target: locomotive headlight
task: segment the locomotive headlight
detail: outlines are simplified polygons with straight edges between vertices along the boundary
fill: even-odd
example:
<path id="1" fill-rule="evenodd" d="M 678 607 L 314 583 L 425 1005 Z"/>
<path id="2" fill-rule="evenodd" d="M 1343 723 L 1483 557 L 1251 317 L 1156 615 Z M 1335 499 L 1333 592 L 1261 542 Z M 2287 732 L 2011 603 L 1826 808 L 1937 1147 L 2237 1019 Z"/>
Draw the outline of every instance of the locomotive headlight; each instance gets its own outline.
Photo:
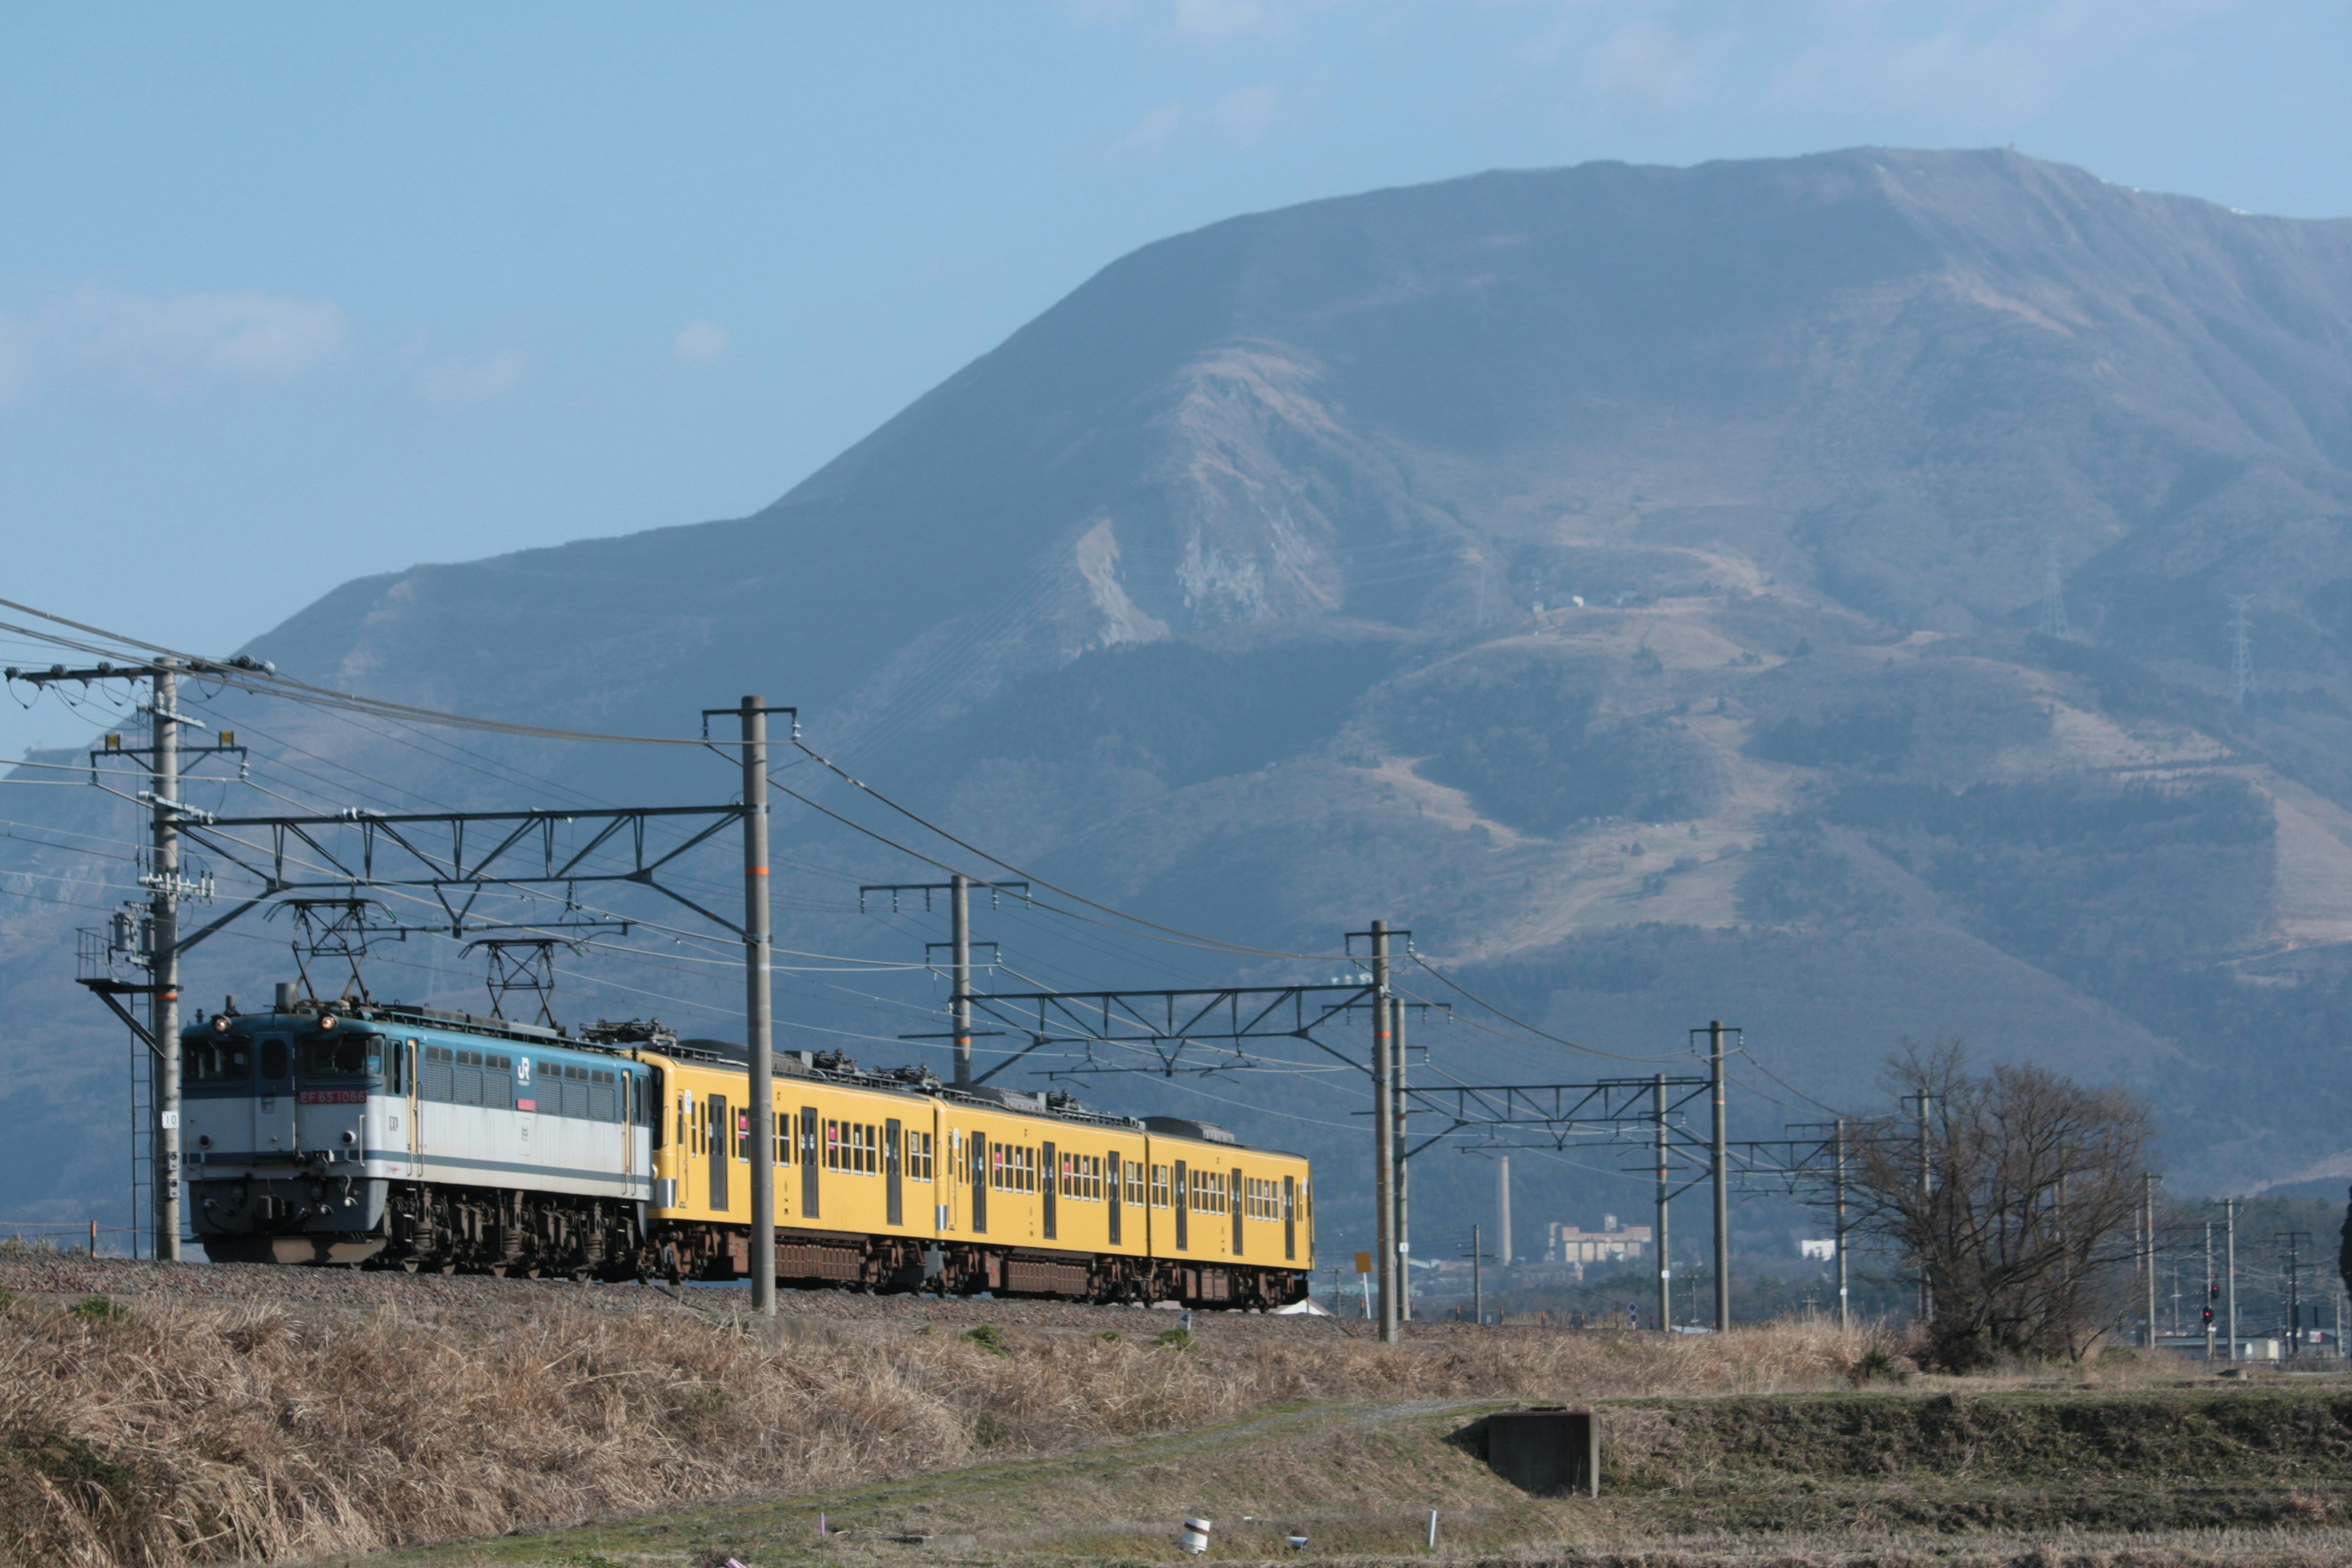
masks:
<path id="1" fill-rule="evenodd" d="M 330 1031 L 336 1027 L 338 1020 L 335 1016 L 330 1013 L 321 1015 L 318 1026 L 321 1031 Z"/>
<path id="2" fill-rule="evenodd" d="M 212 1021 L 212 1026 L 216 1033 L 226 1033 L 229 1026 L 229 1021 L 225 1015 L 215 1015 Z"/>

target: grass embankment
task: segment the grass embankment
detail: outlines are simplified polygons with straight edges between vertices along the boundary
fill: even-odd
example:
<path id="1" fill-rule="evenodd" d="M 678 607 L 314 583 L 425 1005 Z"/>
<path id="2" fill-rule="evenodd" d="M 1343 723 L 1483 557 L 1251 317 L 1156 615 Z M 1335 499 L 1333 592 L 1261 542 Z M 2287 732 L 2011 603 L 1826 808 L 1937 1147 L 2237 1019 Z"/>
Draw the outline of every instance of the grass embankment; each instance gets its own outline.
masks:
<path id="1" fill-rule="evenodd" d="M 1833 1383 L 1858 1348 L 1826 1330 L 1768 1329 L 1704 1339 L 1530 1332 L 1469 1334 L 1384 1349 L 1360 1340 L 1263 1333 L 1209 1321 L 1187 1350 L 1160 1347 L 1150 1314 L 1109 1314 L 1125 1337 L 1007 1327 L 993 1344 L 904 1324 L 709 1321 L 681 1313 L 573 1310 L 558 1301 L 507 1312 L 289 1312 L 148 1298 L 121 1308 L 13 1304 L 0 1311 L 0 1560 L 12 1563 L 146 1563 L 309 1557 L 499 1532 L 726 1497 L 807 1493 L 1195 1427 L 1277 1402 L 1558 1398 L 1800 1388 Z"/>
<path id="2" fill-rule="evenodd" d="M 1433 1400 L 1282 1406 L 1202 1429 L 1054 1458 L 989 1465 L 883 1484 L 666 1513 L 444 1552 L 403 1552 L 400 1563 L 467 1563 L 494 1568 L 697 1568 L 735 1557 L 764 1568 L 871 1568 L 910 1562 L 1008 1564 L 1177 1562 L 1177 1522 L 1190 1513 L 1213 1518 L 1213 1559 L 1365 1563 L 1428 1558 L 1427 1510 L 1441 1514 L 1436 1560 L 1486 1564 L 1551 1562 L 1649 1568 L 1819 1568 L 1827 1564 L 2144 1568 L 2352 1562 L 2352 1533 L 2341 1522 L 2352 1398 L 2307 1386 L 2202 1384 L 2112 1387 L 1986 1387 L 1764 1396 L 1709 1395 L 1604 1402 L 1604 1491 L 1601 1499 L 1530 1499 L 1500 1481 L 1475 1456 L 1486 1402 Z M 1294 1530 L 1309 1540 L 1303 1554 L 1285 1547 Z"/>

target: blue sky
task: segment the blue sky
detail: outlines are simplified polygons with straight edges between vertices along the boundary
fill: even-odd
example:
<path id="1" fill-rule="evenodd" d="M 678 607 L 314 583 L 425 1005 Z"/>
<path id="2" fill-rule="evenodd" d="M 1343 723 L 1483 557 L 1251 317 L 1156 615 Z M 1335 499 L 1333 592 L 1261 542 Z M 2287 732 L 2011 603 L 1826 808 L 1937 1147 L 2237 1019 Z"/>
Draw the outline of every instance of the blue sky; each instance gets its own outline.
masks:
<path id="1" fill-rule="evenodd" d="M 1488 169 L 1611 159 L 1680 163 L 1855 145 L 2014 145 L 2126 183 L 2288 216 L 2352 216 L 2352 8 L 2336 0 L 1750 0 L 1747 3 L 1307 0 L 995 0 L 991 5 L 5 7 L 0 20 L 0 593 L 176 645 L 225 652 L 350 576 L 753 510 L 1119 254 L 1153 238 L 1250 209 Z M 82 727 L 56 710 L 0 708 L 0 750 L 77 740 Z"/>

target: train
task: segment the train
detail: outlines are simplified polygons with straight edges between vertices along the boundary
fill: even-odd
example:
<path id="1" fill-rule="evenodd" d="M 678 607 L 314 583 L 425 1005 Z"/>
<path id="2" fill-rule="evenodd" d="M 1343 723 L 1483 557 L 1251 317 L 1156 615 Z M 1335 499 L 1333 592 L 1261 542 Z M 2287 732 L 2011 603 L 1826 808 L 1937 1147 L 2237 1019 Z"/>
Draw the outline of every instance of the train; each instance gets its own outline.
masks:
<path id="1" fill-rule="evenodd" d="M 1314 1266 L 1314 1203 L 1309 1162 L 1191 1119 L 1094 1113 L 1066 1094 L 947 1084 L 924 1067 L 864 1071 L 839 1052 L 773 1052 L 772 1103 L 754 1112 L 744 1047 L 633 1021 L 563 1029 L 402 1004 L 298 998 L 284 985 L 267 1012 L 197 1014 L 180 1037 L 185 1211 L 211 1260 L 582 1279 L 742 1279 L 751 1271 L 751 1140 L 771 1141 L 776 1278 L 783 1285 L 1273 1310 L 1304 1300 Z"/>

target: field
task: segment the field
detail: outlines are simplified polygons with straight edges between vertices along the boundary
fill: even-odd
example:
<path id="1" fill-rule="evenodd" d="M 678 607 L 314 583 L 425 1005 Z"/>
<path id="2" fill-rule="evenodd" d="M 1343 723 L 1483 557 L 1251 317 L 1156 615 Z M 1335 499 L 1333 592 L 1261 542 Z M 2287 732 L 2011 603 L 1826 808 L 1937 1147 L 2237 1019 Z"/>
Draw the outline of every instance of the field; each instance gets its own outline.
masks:
<path id="1" fill-rule="evenodd" d="M 2352 1391 L 2334 1377 L 2209 1378 L 2126 1361 L 2033 1377 L 1853 1383 L 1873 1340 L 1794 1323 L 1694 1339 L 1428 1325 L 1387 1351 L 1345 1321 L 1198 1314 L 1188 1336 L 1168 1312 L 804 1294 L 773 1324 L 733 1313 L 729 1293 L 403 1279 L 0 1258 L 0 1559 L 22 1564 L 281 1561 L 698 1568 L 819 1562 L 1174 1562 L 1177 1521 L 1207 1513 L 1217 1559 L 1563 1561 L 1633 1563 L 2321 1563 L 2352 1559 Z M 1525 1400 L 1597 1402 L 1607 1435 L 1602 1499 L 1532 1500 L 1498 1480 L 1473 1451 L 1485 1412 Z"/>

